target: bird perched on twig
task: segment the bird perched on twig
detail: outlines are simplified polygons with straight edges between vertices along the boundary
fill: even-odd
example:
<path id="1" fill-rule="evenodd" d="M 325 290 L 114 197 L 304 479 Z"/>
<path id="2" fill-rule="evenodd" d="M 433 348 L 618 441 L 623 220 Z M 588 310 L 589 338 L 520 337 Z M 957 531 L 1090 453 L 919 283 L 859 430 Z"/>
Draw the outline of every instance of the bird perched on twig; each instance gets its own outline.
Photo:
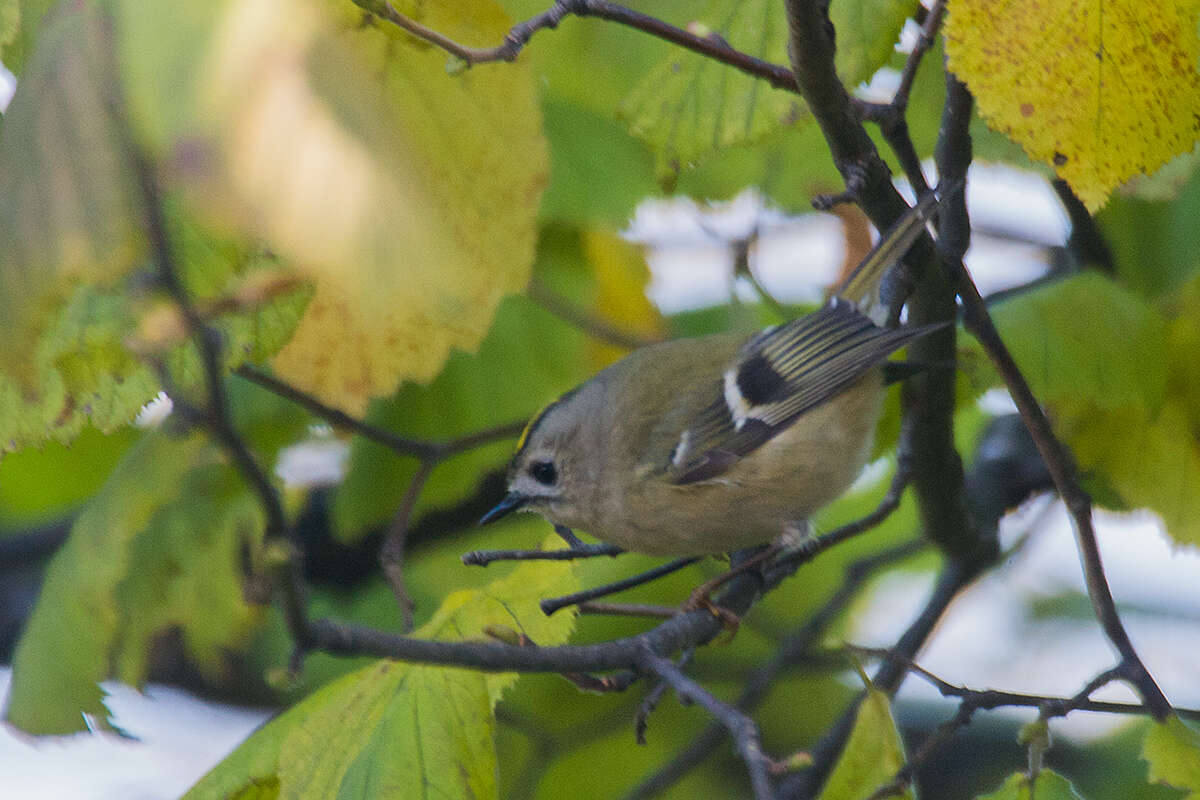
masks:
<path id="1" fill-rule="evenodd" d="M 480 521 L 485 524 L 518 510 L 536 511 L 560 529 L 579 529 L 626 550 L 662 555 L 714 554 L 770 542 L 840 495 L 856 478 L 868 458 L 881 408 L 888 355 L 939 326 L 883 327 L 886 309 L 879 297 L 882 278 L 920 235 L 937 201 L 931 194 L 906 213 L 818 311 L 751 336 L 722 334 L 666 342 L 640 348 L 550 404 L 526 427 L 510 465 L 507 496 Z"/>

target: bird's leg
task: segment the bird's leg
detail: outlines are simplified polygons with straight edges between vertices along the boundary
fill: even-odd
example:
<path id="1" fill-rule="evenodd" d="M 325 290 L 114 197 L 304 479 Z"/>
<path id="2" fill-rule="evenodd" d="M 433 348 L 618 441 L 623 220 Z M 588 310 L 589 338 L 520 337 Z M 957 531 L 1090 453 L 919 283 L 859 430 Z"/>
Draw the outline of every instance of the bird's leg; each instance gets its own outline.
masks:
<path id="1" fill-rule="evenodd" d="M 779 541 L 766 547 L 694 589 L 681 608 L 682 613 L 703 608 L 721 619 L 723 626 L 730 631 L 730 637 L 735 634 L 740 624 L 740 618 L 732 612 L 716 605 L 710 598 L 711 593 L 735 577 L 770 562 L 784 547 Z"/>

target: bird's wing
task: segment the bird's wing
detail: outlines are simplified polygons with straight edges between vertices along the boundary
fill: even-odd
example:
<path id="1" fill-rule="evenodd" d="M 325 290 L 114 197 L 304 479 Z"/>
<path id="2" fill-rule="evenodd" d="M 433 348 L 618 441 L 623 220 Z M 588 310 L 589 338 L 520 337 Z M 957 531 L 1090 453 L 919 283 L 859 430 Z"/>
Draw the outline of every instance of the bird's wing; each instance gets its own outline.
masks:
<path id="1" fill-rule="evenodd" d="M 673 483 L 684 484 L 714 478 L 792 424 L 798 417 L 850 387 L 894 351 L 938 326 L 881 328 L 849 301 L 836 298 L 815 313 L 765 331 L 746 343 L 719 381 L 713 381 L 706 404 L 685 423 L 671 452 L 667 472 Z"/>

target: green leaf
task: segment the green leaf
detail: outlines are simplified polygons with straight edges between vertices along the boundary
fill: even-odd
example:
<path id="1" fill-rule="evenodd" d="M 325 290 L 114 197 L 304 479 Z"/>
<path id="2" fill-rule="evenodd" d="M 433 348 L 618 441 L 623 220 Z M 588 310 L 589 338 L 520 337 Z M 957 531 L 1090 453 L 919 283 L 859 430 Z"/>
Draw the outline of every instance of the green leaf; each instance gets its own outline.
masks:
<path id="1" fill-rule="evenodd" d="M 61 516 L 78 506 L 98 491 L 137 437 L 137 432 L 131 428 L 108 437 L 93 429 L 86 429 L 70 447 L 57 443 L 50 443 L 39 449 L 30 448 L 20 452 L 6 454 L 0 464 L 0 527 L 11 525 L 15 526 Z M 72 480 L 62 480 L 68 474 Z"/>
<path id="2" fill-rule="evenodd" d="M 1200 441 L 1190 427 L 1188 415 L 1195 409 L 1171 400 L 1152 417 L 1133 409 L 1081 411 L 1060 422 L 1062 434 L 1070 446 L 1086 478 L 1096 476 L 1120 496 L 1127 508 L 1148 507 L 1161 515 L 1168 533 L 1176 542 L 1200 545 L 1200 519 L 1197 515 L 1200 496 Z"/>
<path id="3" fill-rule="evenodd" d="M 583 225 L 598 224 L 615 229 L 626 226 L 638 203 L 657 192 L 651 153 L 609 114 L 603 114 L 545 93 L 542 105 L 552 166 L 550 183 L 542 199 L 541 216 L 544 221 L 555 221 Z"/>
<path id="4" fill-rule="evenodd" d="M 1035 782 L 1031 782 L 1027 775 L 1020 773 L 1013 773 L 997 791 L 984 795 L 980 795 L 976 800 L 1041 800 L 1082 800 L 1081 796 L 1067 779 L 1051 770 L 1044 769 L 1039 772 Z"/>
<path id="5" fill-rule="evenodd" d="M 252 549 L 262 529 L 262 512 L 230 468 L 221 464 L 216 449 L 198 434 L 181 439 L 151 432 L 132 448 L 102 489 L 78 518 L 67 542 L 50 563 L 42 592 L 17 648 L 7 720 L 22 729 L 35 734 L 65 734 L 84 728 L 84 713 L 104 728 L 106 714 L 98 682 L 112 676 L 138 686 L 145 678 L 150 641 L 158 634 L 175 628 L 182 632 L 185 646 L 203 672 L 220 673 L 228 651 L 238 645 L 257 622 L 261 610 L 242 599 L 240 554 L 247 545 Z"/>
<path id="6" fill-rule="evenodd" d="M 425 438 L 448 438 L 531 417 L 539 408 L 587 378 L 604 363 L 589 363 L 591 344 L 588 337 L 523 296 L 505 299 L 493 326 L 477 355 L 453 354 L 440 376 L 427 387 L 406 383 L 394 397 L 373 404 L 369 420 L 404 435 Z M 333 510 L 335 530 L 341 538 L 352 540 L 392 517 L 416 468 L 414 463 L 360 437 L 353 441 L 346 478 L 337 490 Z M 587 251 L 590 235 L 573 228 L 554 226 L 545 229 L 539 248 L 538 278 L 579 306 L 591 308 L 599 292 Z M 486 472 L 504 468 L 513 452 L 513 439 L 470 450 L 436 466 L 416 511 L 453 506 L 472 495 Z"/>
<path id="7" fill-rule="evenodd" d="M 498 797 L 493 708 L 504 689 L 517 680 L 516 673 L 489 674 L 456 668 L 427 666 L 381 660 L 331 683 L 260 729 L 185 795 L 190 800 L 231 797 L 258 787 L 269 787 L 280 798 L 405 798 L 434 795 L 452 797 Z M 481 590 L 457 592 L 449 596 L 431 620 L 415 632 L 415 637 L 457 641 L 477 638 L 487 626 L 504 626 L 524 634 L 540 646 L 564 643 L 575 623 L 572 614 L 543 615 L 537 605 L 538 598 L 570 591 L 577 585 L 569 563 L 525 564 Z"/>
<path id="8" fill-rule="evenodd" d="M 645 141 L 655 152 L 658 178 L 669 182 L 683 167 L 689 167 L 712 151 L 757 139 L 779 126 L 791 126 L 807 114 L 799 95 L 772 87 L 764 81 L 745 74 L 702 55 L 678 49 L 644 75 L 621 105 L 620 114 L 634 135 Z M 788 64 L 786 22 L 782 9 L 773 0 L 713 0 L 700 17 L 703 26 L 717 32 L 734 47 L 762 59 L 782 65 Z"/>
<path id="9" fill-rule="evenodd" d="M 1171 291 L 1188 281 L 1200 268 L 1200 233 L 1192 222 L 1200 212 L 1200 172 L 1194 171 L 1188 181 L 1179 189 L 1177 198 L 1172 202 L 1156 202 L 1137 196 L 1115 195 L 1096 218 L 1111 246 L 1118 274 L 1124 283 L 1147 298 L 1156 299 L 1167 297 Z"/>
<path id="10" fill-rule="evenodd" d="M 834 26 L 837 46 L 835 62 L 839 76 L 849 89 L 870 79 L 876 71 L 890 60 L 906 20 L 911 18 L 920 4 L 915 0 L 840 0 L 829 7 L 830 20 Z"/>
<path id="11" fill-rule="evenodd" d="M 113 68 L 109 30 L 96 4 L 61 4 L 44 23 L 33 55 L 6 114 L 0 145 L 0 310 L 0 334 L 7 344 L 0 353 L 0 370 L 16 385 L 11 392 L 27 401 L 62 389 L 45 385 L 35 360 L 40 336 L 54 317 L 54 310 L 79 280 L 106 287 L 135 267 L 144 247 L 138 223 L 143 214 L 132 185 L 133 174 L 124 160 L 119 129 L 111 114 L 112 93 L 117 81 Z"/>
<path id="12" fill-rule="evenodd" d="M 1112 409 L 1131 407 L 1154 412 L 1163 405 L 1166 386 L 1167 356 L 1162 345 L 1167 325 L 1155 308 L 1102 275 L 1087 273 L 1005 302 L 993 312 L 997 326 L 1039 400 L 1054 409 L 1086 403 L 1094 407 Z"/>
<path id="13" fill-rule="evenodd" d="M 106 289 L 80 283 L 52 316 L 37 346 L 34 359 L 41 384 L 40 391 L 28 395 L 17 382 L 0 374 L 0 451 L 13 450 L 51 438 L 61 442 L 71 441 L 89 422 L 107 434 L 130 422 L 141 407 L 159 391 L 159 377 L 129 346 L 134 339 L 146 339 L 146 320 L 163 310 L 171 323 L 160 341 L 144 342 L 143 347 L 163 357 L 177 385 L 188 390 L 202 381 L 201 362 L 193 344 L 181 341 L 186 330 L 172 304 L 154 305 L 141 297 L 136 276 Z M 230 370 L 246 360 L 262 361 L 274 354 L 289 338 L 308 301 L 309 291 L 289 289 L 242 304 L 235 299 L 261 276 L 274 274 L 273 263 L 256 251 L 210 235 L 179 214 L 169 219 L 183 280 L 192 298 L 215 305 L 234 298 L 232 309 L 209 319 L 209 323 L 221 336 L 225 365 Z"/>
<path id="14" fill-rule="evenodd" d="M 54 5 L 54 0 L 1 0 L 0 5 L 0 63 L 17 76 L 21 76 L 24 67 L 46 12 Z"/>
<path id="15" fill-rule="evenodd" d="M 870 796 L 879 788 L 891 782 L 905 764 L 903 744 L 891 714 L 889 697 L 882 692 L 871 687 L 858 709 L 856 720 L 848 741 L 821 795 L 821 800 L 861 800 Z M 912 790 L 906 790 L 900 797 L 913 798 Z"/>
<path id="16" fill-rule="evenodd" d="M 1169 317 L 1128 290 L 1099 275 L 1086 274 L 1004 303 L 994 313 L 1000 331 L 1040 402 L 1048 408 L 1058 433 L 1072 450 L 1086 484 L 1110 503 L 1125 508 L 1148 507 L 1161 515 L 1171 536 L 1180 543 L 1200 543 L 1200 412 L 1200 377 L 1195 366 L 1196 320 L 1200 315 L 1200 283 L 1179 293 Z M 964 355 L 963 364 L 982 363 L 985 357 L 973 342 Z M 991 374 L 989 365 L 975 375 Z"/>
<path id="17" fill-rule="evenodd" d="M 1200 732 L 1176 716 L 1172 716 L 1166 722 L 1152 726 L 1144 739 L 1141 756 L 1149 763 L 1149 779 L 1187 791 L 1186 800 L 1197 800 L 1200 796 Z"/>

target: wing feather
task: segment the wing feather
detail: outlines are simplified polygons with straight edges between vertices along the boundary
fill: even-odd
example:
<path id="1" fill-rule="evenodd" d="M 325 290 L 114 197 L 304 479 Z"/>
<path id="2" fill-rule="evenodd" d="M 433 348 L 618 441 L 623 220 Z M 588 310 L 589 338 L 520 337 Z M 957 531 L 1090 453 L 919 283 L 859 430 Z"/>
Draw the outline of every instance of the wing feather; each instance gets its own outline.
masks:
<path id="1" fill-rule="evenodd" d="M 845 282 L 830 303 L 814 313 L 760 333 L 745 344 L 722 377 L 705 392 L 710 399 L 690 420 L 679 436 L 665 471 L 674 483 L 686 484 L 718 477 L 738 461 L 792 425 L 797 418 L 849 388 L 898 349 L 942 325 L 882 328 L 863 310 L 871 304 L 873 291 L 888 267 L 902 256 L 921 233 L 936 202 L 930 195 L 907 213 Z"/>

